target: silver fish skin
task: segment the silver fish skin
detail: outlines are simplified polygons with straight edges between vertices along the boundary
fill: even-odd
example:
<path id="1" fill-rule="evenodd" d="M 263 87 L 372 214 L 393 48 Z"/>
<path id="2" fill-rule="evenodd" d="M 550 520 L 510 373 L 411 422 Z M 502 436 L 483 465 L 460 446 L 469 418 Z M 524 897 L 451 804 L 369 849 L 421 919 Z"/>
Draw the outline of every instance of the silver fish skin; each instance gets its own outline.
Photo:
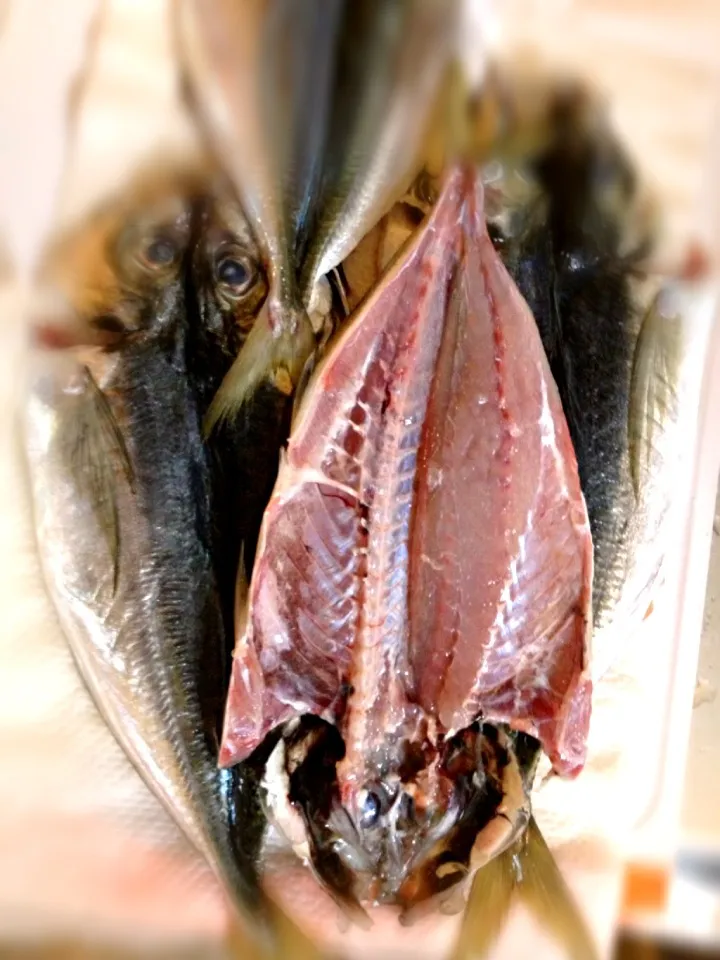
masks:
<path id="1" fill-rule="evenodd" d="M 293 393 L 316 346 L 306 311 L 314 309 L 319 281 L 345 258 L 406 188 L 412 176 L 437 89 L 451 55 L 458 5 L 440 0 L 370 0 L 349 4 L 295 4 L 289 0 L 256 0 L 242 4 L 219 0 L 205 4 L 187 0 L 180 6 L 179 35 L 193 102 L 212 143 L 226 166 L 267 254 L 271 289 L 267 304 L 218 395 L 209 416 L 209 427 L 235 414 L 263 378 L 275 384 L 281 392 Z"/>
<path id="2" fill-rule="evenodd" d="M 294 256 L 297 243 L 321 175 L 321 162 L 334 64 L 334 45 L 343 4 L 338 0 L 298 4 L 290 0 L 211 0 L 207 4 L 189 0 L 179 5 L 178 30 L 193 104 L 212 144 L 228 172 L 269 261 L 274 288 L 279 298 L 289 304 L 295 295 Z"/>
<path id="3" fill-rule="evenodd" d="M 186 349 L 190 324 L 185 301 L 185 257 L 190 235 L 190 202 L 182 187 L 171 180 L 105 209 L 71 236 L 62 237 L 47 259 L 42 278 L 55 290 L 66 320 L 36 318 L 36 337 L 45 348 L 37 354 L 25 412 L 25 433 L 38 542 L 48 590 L 81 673 L 102 715 L 143 778 L 218 874 L 236 907 L 258 929 L 262 926 L 264 901 L 257 878 L 252 839 L 262 820 L 253 820 L 242 770 L 230 774 L 217 768 L 217 727 L 224 691 L 226 643 L 213 566 L 209 475 L 197 402 L 188 371 Z"/>
<path id="4" fill-rule="evenodd" d="M 335 28 L 343 5 L 337 0 L 298 5 L 287 0 L 251 0 L 247 3 L 219 0 L 203 3 L 187 0 L 179 5 L 178 34 L 191 98 L 212 146 L 228 172 L 262 248 L 270 284 L 269 296 L 246 344 L 210 411 L 208 427 L 239 409 L 259 384 L 268 379 L 283 394 L 290 395 L 316 342 L 313 329 L 297 286 L 295 254 L 307 222 L 307 212 L 321 176 L 317 158 L 321 155 L 334 56 Z"/>
<path id="5" fill-rule="evenodd" d="M 453 0 L 366 0 L 349 5 L 339 44 L 337 86 L 327 140 L 323 189 L 317 205 L 317 220 L 301 273 L 301 290 L 307 299 L 318 280 L 343 261 L 409 186 L 420 165 L 420 149 L 430 121 L 431 110 L 452 57 L 459 20 L 459 4 Z"/>

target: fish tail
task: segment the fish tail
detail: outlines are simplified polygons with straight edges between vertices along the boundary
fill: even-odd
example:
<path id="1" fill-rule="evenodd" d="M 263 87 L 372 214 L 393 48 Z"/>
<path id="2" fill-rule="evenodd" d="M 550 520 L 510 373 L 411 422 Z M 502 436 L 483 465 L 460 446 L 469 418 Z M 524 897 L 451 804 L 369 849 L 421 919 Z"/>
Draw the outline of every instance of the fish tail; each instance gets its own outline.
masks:
<path id="1" fill-rule="evenodd" d="M 222 422 L 235 419 L 263 382 L 271 385 L 281 394 L 291 398 L 297 387 L 300 377 L 309 357 L 313 354 L 316 344 L 314 331 L 307 313 L 302 308 L 289 308 L 282 322 L 273 322 L 270 304 L 266 301 L 238 356 L 223 381 L 209 408 L 204 426 L 206 437 Z"/>
<path id="2" fill-rule="evenodd" d="M 519 875 L 517 881 L 518 892 L 522 901 L 539 922 L 563 948 L 568 960 L 598 960 L 598 952 L 586 923 L 535 820 L 531 817 L 525 836 L 519 843 L 520 848 L 517 854 Z"/>
<path id="3" fill-rule="evenodd" d="M 225 939 L 225 945 L 229 957 L 233 960 L 325 960 L 325 956 L 300 928 L 289 919 L 286 914 L 272 903 L 270 909 L 272 925 L 272 936 L 261 940 L 249 936 L 245 927 L 236 919 L 231 921 Z"/>
<path id="4" fill-rule="evenodd" d="M 568 960 L 597 960 L 598 954 L 587 926 L 561 873 L 533 817 L 531 817 L 524 835 L 506 850 L 480 869 L 476 875 L 469 899 L 462 929 L 453 960 L 478 960 L 489 955 L 503 930 L 516 894 L 540 924 L 563 949 Z"/>
<path id="5" fill-rule="evenodd" d="M 274 906 L 275 926 L 277 931 L 276 950 L 272 960 L 327 960 L 328 955 L 326 951 L 321 951 L 318 945 L 311 940 L 309 936 L 290 919 L 285 912 Z"/>
<path id="6" fill-rule="evenodd" d="M 495 857 L 479 870 L 474 879 L 465 914 L 460 937 L 453 955 L 453 960 L 477 960 L 488 955 L 501 933 L 509 914 L 516 884 L 516 872 L 513 860 L 513 847 Z"/>
<path id="7" fill-rule="evenodd" d="M 225 946 L 229 957 L 247 960 L 265 960 L 270 954 L 270 946 L 264 949 L 256 938 L 249 936 L 246 928 L 237 917 L 231 917 L 225 939 Z"/>

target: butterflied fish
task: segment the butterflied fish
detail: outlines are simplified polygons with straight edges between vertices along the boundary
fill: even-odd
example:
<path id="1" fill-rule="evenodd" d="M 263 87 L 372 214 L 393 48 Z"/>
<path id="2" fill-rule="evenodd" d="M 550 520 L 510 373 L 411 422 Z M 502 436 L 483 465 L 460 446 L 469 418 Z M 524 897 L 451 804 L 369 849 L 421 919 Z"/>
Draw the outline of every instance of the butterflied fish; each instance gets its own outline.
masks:
<path id="1" fill-rule="evenodd" d="M 456 4 L 427 0 L 300 5 L 284 0 L 240 4 L 217 0 L 209 5 L 185 6 L 181 32 L 194 97 L 264 244 L 271 278 L 271 295 L 233 369 L 218 393 L 208 424 L 235 413 L 262 380 L 268 380 L 283 392 L 292 392 L 316 346 L 305 311 L 316 312 L 321 281 L 354 247 L 390 206 L 411 178 L 430 108 L 451 51 Z"/>
<path id="2" fill-rule="evenodd" d="M 575 775 L 583 765 L 590 710 L 588 631 L 593 547 L 568 429 L 533 317 L 504 268 L 486 232 L 479 175 L 459 167 L 450 173 L 432 214 L 336 343 L 303 399 L 265 518 L 247 603 L 240 618 L 220 759 L 227 767 L 247 757 L 277 728 L 291 807 L 302 815 L 311 860 L 320 879 L 344 903 L 390 902 L 408 910 L 434 897 L 459 910 L 475 871 L 522 837 L 530 816 L 529 794 L 540 745 L 560 774 Z"/>
<path id="3" fill-rule="evenodd" d="M 213 566 L 208 462 L 202 441 L 199 405 L 188 371 L 187 347 L 191 336 L 186 302 L 184 268 L 191 227 L 191 207 L 202 180 L 161 171 L 155 179 L 141 180 L 127 195 L 101 209 L 88 223 L 58 240 L 46 259 L 42 280 L 56 295 L 56 314 L 35 318 L 35 336 L 46 348 L 38 359 L 26 411 L 26 435 L 39 545 L 49 591 L 81 672 L 103 716 L 144 779 L 222 879 L 236 906 L 256 925 L 262 922 L 264 901 L 257 881 L 255 857 L 263 823 L 251 784 L 242 781 L 242 771 L 217 768 L 218 731 L 225 689 L 226 640 Z"/>

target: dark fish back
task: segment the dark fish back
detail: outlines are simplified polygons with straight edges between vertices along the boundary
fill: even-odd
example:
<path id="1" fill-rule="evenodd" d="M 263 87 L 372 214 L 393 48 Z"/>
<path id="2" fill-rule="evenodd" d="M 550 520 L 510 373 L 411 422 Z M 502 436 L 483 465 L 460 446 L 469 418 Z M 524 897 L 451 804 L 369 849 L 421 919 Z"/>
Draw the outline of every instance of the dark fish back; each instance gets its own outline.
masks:
<path id="1" fill-rule="evenodd" d="M 189 698 L 198 697 L 192 712 L 209 709 L 208 700 L 199 696 L 198 678 L 203 677 L 208 690 L 223 683 L 216 657 L 224 633 L 211 561 L 211 496 L 207 458 L 201 440 L 197 406 L 186 374 L 185 353 L 187 332 L 185 328 L 159 342 L 125 350 L 118 389 L 124 398 L 137 492 L 152 539 L 152 552 L 146 569 L 141 571 L 137 590 L 141 596 L 153 590 L 159 600 L 156 614 L 161 624 L 156 655 L 168 659 L 169 669 L 177 674 L 178 688 Z M 216 721 L 211 709 L 203 726 L 211 736 Z M 148 640 L 156 640 L 149 630 Z"/>
<path id="2" fill-rule="evenodd" d="M 277 477 L 280 450 L 284 447 L 289 432 L 290 412 L 286 397 L 264 382 L 256 390 L 234 422 L 221 424 L 209 441 L 213 458 L 214 490 L 220 563 L 219 574 L 224 607 L 233 608 L 235 586 L 241 549 L 243 554 L 245 574 L 249 581 L 255 556 L 263 513 L 270 499 Z"/>
<path id="3" fill-rule="evenodd" d="M 631 286 L 640 266 L 645 249 L 623 250 L 625 220 L 636 183 L 629 164 L 609 134 L 592 134 L 575 122 L 569 107 L 567 113 L 558 115 L 556 139 L 531 168 L 541 192 L 528 209 L 524 210 L 507 237 L 496 231 L 498 248 L 518 287 L 533 311 L 560 395 L 574 445 L 595 546 L 595 608 L 602 611 L 606 591 L 611 591 L 619 578 L 618 561 L 626 544 L 635 501 L 628 465 L 628 420 L 633 357 L 640 321 Z M 626 208 L 606 202 L 611 191 L 627 200 Z"/>
<path id="4" fill-rule="evenodd" d="M 216 864 L 235 898 L 247 908 L 256 909 L 262 903 L 256 871 L 256 832 L 239 823 L 239 811 L 254 806 L 257 788 L 237 771 L 220 771 L 217 767 L 218 740 L 227 685 L 229 649 L 214 566 L 213 496 L 209 461 L 202 439 L 199 403 L 187 370 L 188 322 L 184 308 L 169 311 L 181 319 L 154 340 L 125 347 L 113 391 L 122 398 L 128 425 L 128 445 L 133 466 L 139 510 L 147 526 L 151 548 L 146 564 L 131 572 L 136 602 L 145 615 L 142 633 L 136 637 L 137 649 L 129 654 L 152 687 L 156 709 L 162 712 L 164 724 L 185 778 L 185 784 Z M 261 822 L 257 809 L 254 822 Z"/>

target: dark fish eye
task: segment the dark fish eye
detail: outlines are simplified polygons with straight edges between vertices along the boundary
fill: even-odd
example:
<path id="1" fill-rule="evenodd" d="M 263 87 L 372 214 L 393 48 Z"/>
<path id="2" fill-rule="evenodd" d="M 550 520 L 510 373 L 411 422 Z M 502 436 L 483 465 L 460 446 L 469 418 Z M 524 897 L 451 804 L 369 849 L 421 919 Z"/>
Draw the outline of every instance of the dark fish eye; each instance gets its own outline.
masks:
<path id="1" fill-rule="evenodd" d="M 234 293 L 242 293 L 249 285 L 252 279 L 252 270 L 250 265 L 245 261 L 234 257 L 224 256 L 219 261 L 217 265 L 217 275 L 219 282 L 227 287 L 231 288 Z"/>
<path id="2" fill-rule="evenodd" d="M 176 258 L 178 251 L 176 244 L 170 239 L 165 237 L 161 237 L 155 239 L 149 243 L 144 252 L 144 258 L 147 263 L 154 267 L 161 267 L 170 265 Z"/>
<path id="3" fill-rule="evenodd" d="M 505 238 L 500 227 L 495 223 L 488 221 L 487 225 L 488 233 L 493 244 L 496 249 L 502 248 L 505 243 Z"/>
<path id="4" fill-rule="evenodd" d="M 370 828 L 376 824 L 380 815 L 381 809 L 381 800 L 375 792 L 371 791 L 366 791 L 360 803 L 360 825 L 364 828 Z"/>

